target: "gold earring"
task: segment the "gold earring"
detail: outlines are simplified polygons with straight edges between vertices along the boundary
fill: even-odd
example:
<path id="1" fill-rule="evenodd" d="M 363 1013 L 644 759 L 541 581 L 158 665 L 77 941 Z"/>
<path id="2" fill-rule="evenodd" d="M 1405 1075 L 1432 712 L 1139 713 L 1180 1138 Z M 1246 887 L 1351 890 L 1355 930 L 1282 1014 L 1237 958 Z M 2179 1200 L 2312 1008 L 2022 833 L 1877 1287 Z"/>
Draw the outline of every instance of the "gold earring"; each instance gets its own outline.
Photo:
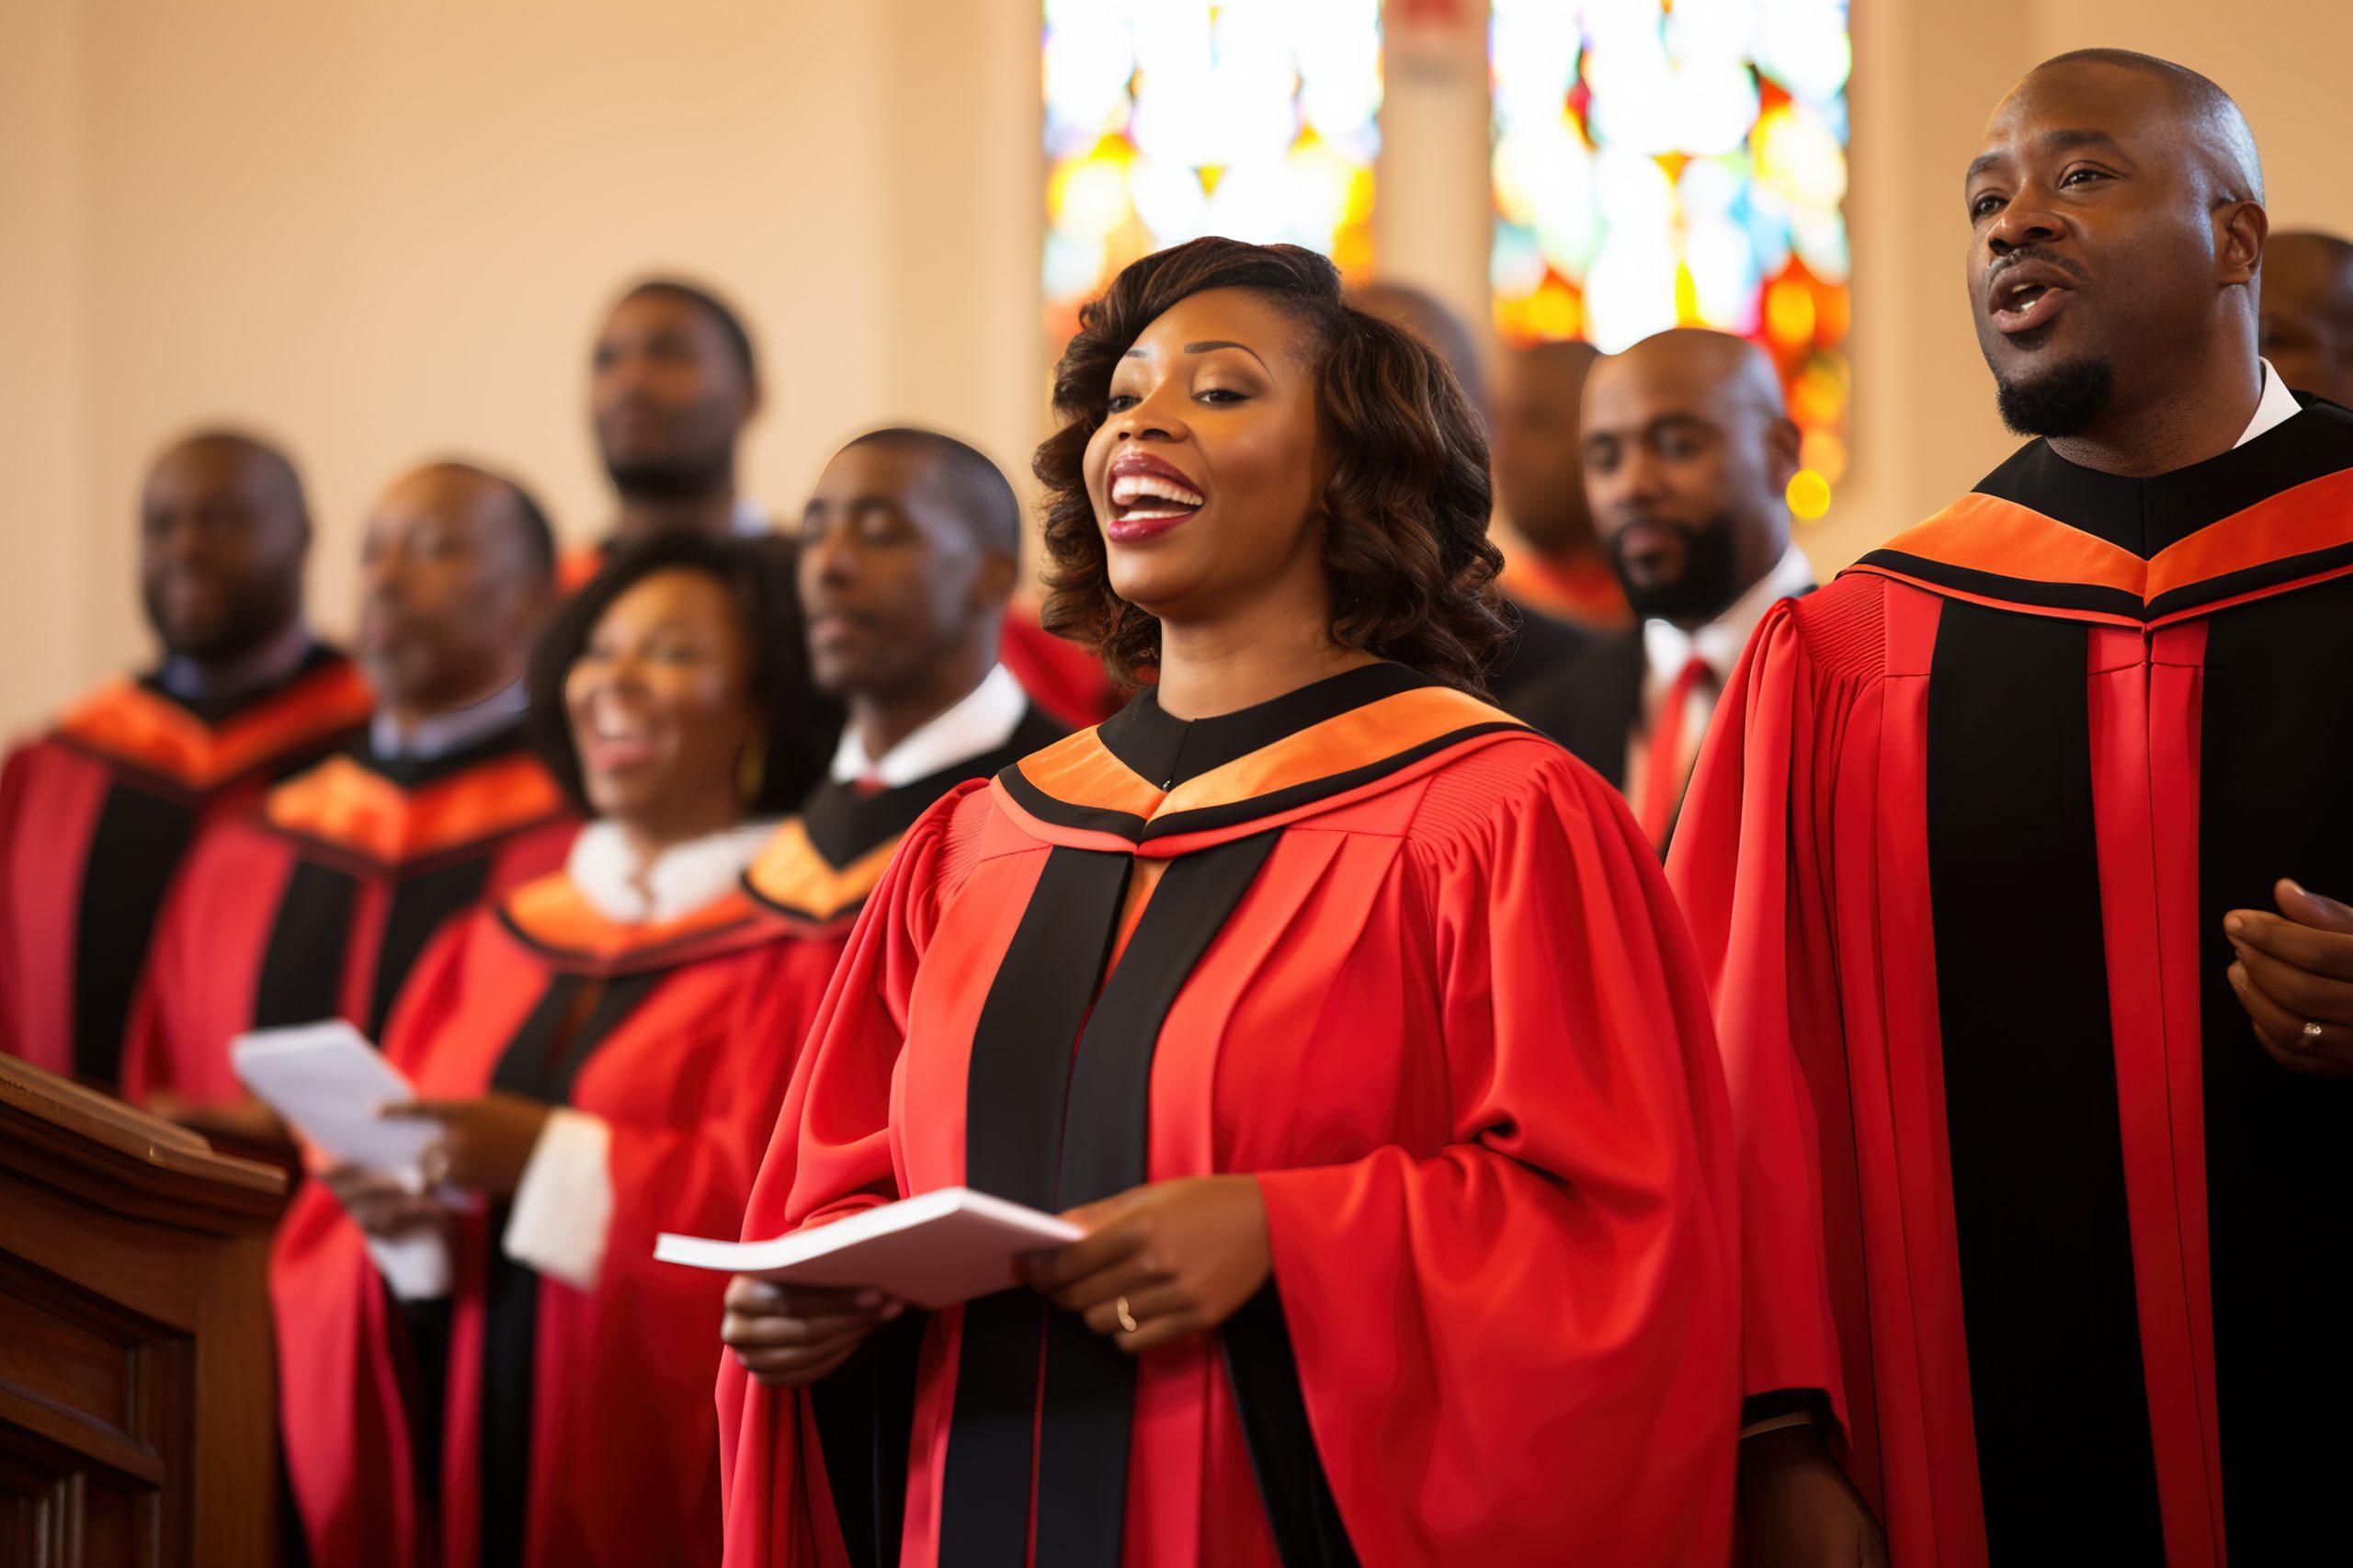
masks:
<path id="1" fill-rule="evenodd" d="M 756 730 L 746 740 L 738 756 L 736 768 L 736 783 L 739 798 L 747 807 L 758 801 L 765 781 L 766 748 L 764 733 Z"/>

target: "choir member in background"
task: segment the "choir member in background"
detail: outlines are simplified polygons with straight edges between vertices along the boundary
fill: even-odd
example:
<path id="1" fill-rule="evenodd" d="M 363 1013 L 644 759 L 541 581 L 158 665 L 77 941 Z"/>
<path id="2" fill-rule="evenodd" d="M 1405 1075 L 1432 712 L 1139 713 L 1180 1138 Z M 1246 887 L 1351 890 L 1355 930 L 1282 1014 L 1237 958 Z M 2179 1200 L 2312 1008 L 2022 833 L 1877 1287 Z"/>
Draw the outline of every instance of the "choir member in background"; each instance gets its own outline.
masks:
<path id="1" fill-rule="evenodd" d="M 1518 580 L 1507 567 L 1503 581 L 1512 631 L 1486 670 L 1487 686 L 1497 705 L 1522 718 L 1521 702 L 1530 687 L 1583 653 L 1590 641 L 1580 614 L 1547 602 L 1540 585 Z M 1490 414 L 1485 381 L 1472 335 L 1460 316 L 1427 290 L 1392 281 L 1376 281 L 1353 292 L 1354 305 L 1409 333 L 1439 356 L 1483 422 Z M 1503 448 L 1499 438 L 1495 454 L 1499 479 Z"/>
<path id="2" fill-rule="evenodd" d="M 682 533 L 626 550 L 561 612 L 532 662 L 531 722 L 551 769 L 590 822 L 558 871 L 516 889 L 443 932 L 402 993 L 384 1046 L 421 1098 L 387 1113 L 438 1124 L 422 1196 L 383 1173 L 335 1168 L 301 1193 L 276 1239 L 272 1269 L 287 1462 L 313 1562 L 352 1565 L 711 1562 L 719 1551 L 717 1434 L 710 1416 L 710 1355 L 723 1284 L 652 1261 L 658 1231 L 725 1232 L 737 1222 L 793 1060 L 787 1040 L 751 1041 L 739 1019 L 775 989 L 815 1003 L 834 949 L 790 941 L 739 885 L 775 820 L 819 775 L 835 739 L 833 710 L 808 684 L 799 617 L 779 551 Z"/>
<path id="3" fill-rule="evenodd" d="M 813 937 L 842 938 L 882 874 L 901 836 L 942 794 L 966 780 L 986 778 L 1065 733 L 1037 709 L 996 656 L 1000 625 L 1017 575 L 1021 523 L 1018 503 L 1003 472 L 976 449 L 933 430 L 894 426 L 851 440 L 826 465 L 804 510 L 797 540 L 799 592 L 807 624 L 813 679 L 848 711 L 825 778 L 763 850 L 747 875 L 747 888 L 767 906 Z"/>
<path id="4" fill-rule="evenodd" d="M 2272 235 L 2265 250 L 2260 296 L 2259 347 L 2288 388 L 2353 407 L 2353 243 L 2336 235 L 2312 232 L 2292 232 Z"/>
<path id="5" fill-rule="evenodd" d="M 215 430 L 170 446 L 150 468 L 140 498 L 140 575 L 147 619 L 165 655 L 153 673 L 111 683 L 79 704 L 45 734 L 10 753 L 0 774 L 0 1050 L 108 1087 L 118 1082 L 126 1023 L 163 902 L 189 850 L 281 777 L 335 748 L 367 717 L 369 692 L 350 660 L 313 638 L 303 618 L 303 571 L 313 534 L 301 483 L 283 452 L 250 435 Z"/>
<path id="6" fill-rule="evenodd" d="M 1205 238 L 1135 263 L 1088 309 L 1056 375 L 1062 428 L 1042 447 L 1052 624 L 1159 679 L 1113 719 L 951 793 L 910 831 L 864 912 L 804 1054 L 745 1229 L 771 1235 L 959 1182 L 1072 1216 L 1086 1238 L 1035 1261 L 1028 1284 L 927 1318 L 869 1295 L 733 1283 L 721 1391 L 730 1562 L 1023 1562 L 1117 1564 L 1307 1561 L 1720 1564 L 1728 1550 L 1737 1377 L 1731 1142 L 1702 990 L 1657 861 L 1617 796 L 1580 763 L 1477 697 L 1483 663 L 1503 635 L 1483 431 L 1450 374 L 1415 338 L 1344 302 L 1334 267 L 1308 251 Z"/>
<path id="7" fill-rule="evenodd" d="M 523 675 L 529 646 L 552 602 L 553 535 L 536 501 L 513 480 L 470 464 L 443 460 L 397 478 L 370 508 L 362 541 L 356 653 L 378 701 L 361 739 L 270 790 L 256 809 L 210 835 L 191 857 L 161 916 L 147 983 L 134 1006 L 120 1082 L 123 1093 L 218 1131 L 267 1140 L 276 1123 L 239 1085 L 231 1063 L 231 1042 L 244 1030 L 342 1017 L 375 1040 L 403 980 L 437 931 L 482 896 L 494 896 L 559 864 L 577 823 L 525 737 Z"/>
<path id="8" fill-rule="evenodd" d="M 1850 1563 L 1875 1548 L 1864 1501 L 1880 1510 L 1896 1562 L 2294 1562 L 2343 1540 L 2343 1413 L 2353 1401 L 2353 1340 L 2299 1324 L 2353 1297 L 2353 1211 L 2343 1185 L 2353 1051 L 2353 916 L 2311 890 L 2353 890 L 2353 414 L 2298 399 L 2257 354 L 2256 295 L 2268 233 L 2257 153 L 2238 108 L 2206 77 L 2148 56 L 2105 49 L 2063 55 L 2032 71 L 1998 106 L 1959 187 L 1970 227 L 1968 302 L 2006 422 L 2034 439 L 1963 497 L 1813 595 L 1770 610 L 1728 689 L 1678 826 L 1670 869 L 1711 975 L 1744 1157 L 1750 1429 L 1742 1449 L 1748 1531 L 1768 1562 Z"/>
<path id="9" fill-rule="evenodd" d="M 612 306 L 593 345 L 589 386 L 591 423 L 600 457 L 619 505 L 608 536 L 597 546 L 565 558 L 564 586 L 576 587 L 594 573 L 612 550 L 666 533 L 758 537 L 770 532 L 770 517 L 738 488 L 739 452 L 745 428 L 762 407 L 763 389 L 755 342 L 736 310 L 705 286 L 679 278 L 655 277 L 633 283 Z"/>
<path id="10" fill-rule="evenodd" d="M 1525 549 L 1514 552 L 1505 574 L 1505 584 L 1521 604 L 1575 625 L 1604 632 L 1622 630 L 1631 622 L 1625 597 L 1597 531 L 1586 491 L 1580 405 L 1587 376 L 1598 356 L 1592 345 L 1578 341 L 1541 342 L 1506 356 L 1495 401 L 1494 457 L 1498 506 Z"/>
<path id="11" fill-rule="evenodd" d="M 1786 415 L 1779 376 L 1762 350 L 1738 337 L 1702 329 L 1677 329 L 1655 335 L 1596 366 L 1586 387 L 1582 458 L 1594 515 L 1616 574 L 1640 620 L 1637 629 L 1605 638 L 1527 696 L 1519 711 L 1623 790 L 1652 841 L 1664 848 L 1716 700 L 1753 630 L 1775 603 L 1814 587 L 1812 565 L 1790 540 L 1790 517 L 1783 494 L 1799 463 L 1799 432 Z"/>

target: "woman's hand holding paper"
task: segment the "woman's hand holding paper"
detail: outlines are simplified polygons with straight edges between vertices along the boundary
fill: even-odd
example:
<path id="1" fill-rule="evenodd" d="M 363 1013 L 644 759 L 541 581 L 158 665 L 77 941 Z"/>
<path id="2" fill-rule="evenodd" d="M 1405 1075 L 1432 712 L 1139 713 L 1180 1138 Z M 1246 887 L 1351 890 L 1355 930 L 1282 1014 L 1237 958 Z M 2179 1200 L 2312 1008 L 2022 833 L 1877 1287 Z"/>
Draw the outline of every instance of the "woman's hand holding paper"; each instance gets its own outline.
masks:
<path id="1" fill-rule="evenodd" d="M 869 1334 L 900 1315 L 905 1304 L 879 1291 L 797 1287 L 742 1274 L 730 1281 L 721 1336 L 755 1381 L 770 1387 L 802 1387 L 818 1381 L 845 1363 Z"/>
<path id="2" fill-rule="evenodd" d="M 1066 1212 L 1063 1217 L 1090 1232 L 1084 1239 L 1032 1260 L 1025 1268 L 1030 1284 L 1066 1310 L 1081 1312 L 1095 1332 L 1111 1335 L 1121 1348 L 1135 1354 L 1219 1327 L 1264 1286 L 1273 1268 L 1264 1202 L 1256 1179 L 1246 1176 L 1218 1176 L 1154 1182 Z"/>

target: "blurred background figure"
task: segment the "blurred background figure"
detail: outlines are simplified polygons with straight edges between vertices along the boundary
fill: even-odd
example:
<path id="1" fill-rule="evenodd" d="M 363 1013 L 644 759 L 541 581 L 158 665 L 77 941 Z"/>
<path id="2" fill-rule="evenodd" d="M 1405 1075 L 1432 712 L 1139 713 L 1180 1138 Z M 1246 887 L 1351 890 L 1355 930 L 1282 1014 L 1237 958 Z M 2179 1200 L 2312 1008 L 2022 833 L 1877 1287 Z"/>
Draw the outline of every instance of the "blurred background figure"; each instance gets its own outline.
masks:
<path id="1" fill-rule="evenodd" d="M 1601 640 L 1529 696 L 1524 714 L 1626 792 L 1652 841 L 1664 847 L 1718 697 L 1751 631 L 1774 602 L 1813 588 L 1813 569 L 1792 543 L 1785 488 L 1798 466 L 1798 433 L 1785 413 L 1779 381 L 1766 355 L 1743 339 L 1702 329 L 1676 329 L 1595 364 L 1584 393 L 1583 460 L 1594 520 L 1639 625 Z"/>
<path id="2" fill-rule="evenodd" d="M 256 814 L 225 826 L 194 855 L 161 920 L 149 982 L 137 1007 L 122 1074 L 122 1093 L 222 1128 L 266 1135 L 267 1118 L 199 1113 L 245 1102 L 228 1057 L 232 1040 L 244 1030 L 340 1017 L 377 1040 L 403 980 L 440 927 L 473 903 L 559 865 L 575 822 L 525 737 L 522 678 L 530 644 L 552 602 L 553 535 L 536 501 L 513 480 L 464 462 L 436 462 L 408 472 L 386 488 L 367 519 L 356 653 L 375 688 L 377 706 L 361 743 L 272 789 Z"/>
<path id="3" fill-rule="evenodd" d="M 1501 461 L 1502 437 L 1494 426 L 1485 381 L 1472 336 L 1462 320 L 1429 292 L 1403 283 L 1378 281 L 1351 291 L 1354 304 L 1417 337 L 1444 361 L 1476 412 L 1490 424 L 1495 464 Z M 1581 629 L 1547 611 L 1541 591 L 1531 603 L 1507 563 L 1504 582 L 1506 596 L 1518 620 L 1514 632 L 1497 654 L 1488 676 L 1489 689 L 1500 707 L 1525 718 L 1520 708 L 1531 687 L 1583 653 L 1589 640 Z M 1570 450 L 1574 451 L 1574 415 L 1569 422 Z"/>
<path id="4" fill-rule="evenodd" d="M 611 549 L 676 530 L 710 536 L 766 534 L 771 527 L 767 513 L 738 489 L 739 452 L 745 429 L 761 409 L 763 393 L 755 342 L 736 310 L 702 284 L 660 276 L 632 284 L 613 305 L 596 338 L 591 356 L 589 392 L 591 421 L 602 466 L 615 494 L 616 509 L 609 530 L 598 547 L 565 562 L 566 585 L 578 586 Z"/>
<path id="5" fill-rule="evenodd" d="M 1598 351 L 1586 342 L 1564 341 L 1536 345 L 1506 356 L 1494 412 L 1493 454 L 1498 507 L 1521 546 L 1508 552 L 1506 587 L 1522 606 L 1576 626 L 1619 631 L 1630 623 L 1625 597 L 1597 533 L 1585 486 L 1580 415 L 1582 391 Z"/>
<path id="6" fill-rule="evenodd" d="M 718 1559 L 717 1443 L 710 1391 L 723 1283 L 654 1262 L 657 1232 L 733 1234 L 784 1092 L 798 1033 L 748 1038 L 734 1020 L 780 989 L 813 1014 L 833 953 L 788 942 L 740 887 L 754 852 L 819 774 L 834 738 L 830 707 L 808 684 L 800 619 L 779 551 L 676 532 L 627 550 L 563 608 L 532 663 L 531 723 L 548 768 L 588 822 L 558 870 L 499 895 L 443 935 L 403 992 L 384 1047 L 423 1097 L 399 1113 L 439 1125 L 424 1196 L 384 1173 L 341 1167 L 304 1190 L 281 1227 L 273 1260 L 287 1461 L 313 1562 L 389 1568 L 418 1562 L 715 1562 Z"/>
<path id="7" fill-rule="evenodd" d="M 282 775 L 332 749 L 368 714 L 368 689 L 348 658 L 313 638 L 303 617 L 303 571 L 313 532 L 302 484 L 284 452 L 248 434 L 220 430 L 191 436 L 169 447 L 150 467 L 140 502 L 140 576 L 147 621 L 165 656 L 151 673 L 114 681 L 76 706 L 47 733 L 11 753 L 0 776 L 0 1050 L 108 1087 L 117 1083 L 130 1002 L 145 966 L 159 910 L 191 849 Z"/>
<path id="8" fill-rule="evenodd" d="M 2290 389 L 2353 407 L 2353 243 L 2333 234 L 2304 231 L 2272 234 L 2266 246 L 2259 287 L 2260 350 Z"/>

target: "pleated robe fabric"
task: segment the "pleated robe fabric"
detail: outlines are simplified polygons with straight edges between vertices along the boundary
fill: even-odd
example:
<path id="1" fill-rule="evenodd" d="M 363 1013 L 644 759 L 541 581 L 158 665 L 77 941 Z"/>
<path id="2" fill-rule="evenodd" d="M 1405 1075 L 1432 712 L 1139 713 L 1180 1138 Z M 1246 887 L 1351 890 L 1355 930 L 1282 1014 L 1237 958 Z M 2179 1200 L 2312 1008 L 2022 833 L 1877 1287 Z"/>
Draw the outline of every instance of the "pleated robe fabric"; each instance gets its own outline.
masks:
<path id="1" fill-rule="evenodd" d="M 121 1074 L 122 1090 L 134 1098 L 161 1088 L 200 1105 L 234 1100 L 244 1093 L 231 1066 L 230 1044 L 243 1031 L 342 1017 L 372 1040 L 381 1035 L 401 986 L 438 933 L 484 900 L 494 901 L 561 865 L 579 824 L 517 726 L 427 763 L 377 760 L 363 746 L 328 759 L 271 790 L 258 810 L 223 826 L 193 853 L 159 920 L 150 971 L 132 1008 Z"/>
<path id="2" fill-rule="evenodd" d="M 1770 613 L 1730 685 L 1679 824 L 1669 868 L 1710 974 L 1742 1147 L 1748 1392 L 1753 1410 L 1813 1397 L 1903 1563 L 2323 1561 L 2353 1541 L 2337 1498 L 2353 1348 L 2306 1325 L 2353 1294 L 2353 1207 L 2341 1200 L 2353 1085 L 2290 1074 L 2262 1052 L 2227 982 L 2226 911 L 2270 907 L 2276 877 L 2340 894 L 2353 887 L 2353 414 L 2317 403 L 2243 448 L 2175 474 L 2129 481 L 2075 467 L 2035 442 L 1940 516 L 1871 554 L 1828 589 Z"/>
<path id="3" fill-rule="evenodd" d="M 133 995 L 147 967 L 159 915 L 188 857 L 219 826 L 249 809 L 275 782 L 347 741 L 368 714 L 372 700 L 356 667 L 340 653 L 322 646 L 285 682 L 226 703 L 185 703 L 172 697 L 155 677 L 117 680 L 81 703 L 49 733 L 11 752 L 0 775 L 0 1051 L 110 1088 L 118 1083 Z"/>
<path id="4" fill-rule="evenodd" d="M 961 1181 L 1052 1207 L 1146 1179 L 1255 1173 L 1269 1218 L 1273 1282 L 1220 1333 L 1129 1358 L 1019 1290 L 896 1324 L 808 1394 L 762 1390 L 726 1360 L 720 1381 L 730 1568 L 782 1563 L 1722 1562 L 1728 1547 L 1736 1391 L 1730 1137 L 1700 984 L 1654 858 L 1615 794 L 1568 755 L 1495 710 L 1394 665 L 1373 665 L 1240 714 L 1182 725 L 1142 696 L 1118 717 L 951 796 L 913 829 L 855 930 L 803 1058 L 745 1221 L 746 1235 L 767 1236 Z"/>
<path id="5" fill-rule="evenodd" d="M 792 1066 L 792 1052 L 834 964 L 840 942 L 800 937 L 738 892 L 664 926 L 619 926 L 596 915 L 562 873 L 530 884 L 444 933 L 403 994 L 386 1045 L 426 1098 L 465 1098 L 498 1088 L 533 1094 L 602 1118 L 612 1129 L 608 1172 L 615 1210 L 593 1290 L 541 1277 L 500 1251 L 504 1208 L 467 1217 L 457 1229 L 446 1370 L 438 1400 L 419 1400 L 419 1366 L 404 1312 L 384 1286 L 358 1231 L 320 1183 L 305 1184 L 281 1227 L 271 1256 L 285 1457 L 313 1562 L 373 1568 L 701 1562 L 719 1556 L 720 1496 L 709 1375 L 725 1278 L 653 1261 L 657 1233 L 730 1234 L 738 1221 Z M 412 1413 L 438 1404 L 444 1416 L 438 1442 L 420 1443 Z M 438 1450 L 438 1482 L 420 1485 L 416 1464 Z"/>

